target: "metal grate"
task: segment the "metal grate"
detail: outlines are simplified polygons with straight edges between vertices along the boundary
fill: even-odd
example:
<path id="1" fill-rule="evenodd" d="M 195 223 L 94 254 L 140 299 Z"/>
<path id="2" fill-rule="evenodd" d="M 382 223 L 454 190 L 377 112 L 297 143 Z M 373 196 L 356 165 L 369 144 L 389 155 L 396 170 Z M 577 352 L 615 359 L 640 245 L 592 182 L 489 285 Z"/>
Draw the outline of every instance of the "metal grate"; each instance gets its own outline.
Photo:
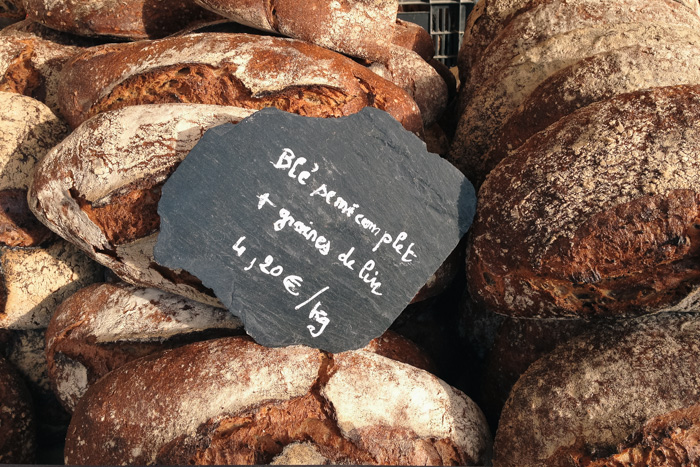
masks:
<path id="1" fill-rule="evenodd" d="M 457 61 L 457 56 L 465 30 L 467 17 L 477 0 L 399 0 L 400 11 L 397 15 L 400 19 L 418 24 L 428 31 L 433 39 L 435 48 L 435 58 L 450 67 L 455 66 Z"/>

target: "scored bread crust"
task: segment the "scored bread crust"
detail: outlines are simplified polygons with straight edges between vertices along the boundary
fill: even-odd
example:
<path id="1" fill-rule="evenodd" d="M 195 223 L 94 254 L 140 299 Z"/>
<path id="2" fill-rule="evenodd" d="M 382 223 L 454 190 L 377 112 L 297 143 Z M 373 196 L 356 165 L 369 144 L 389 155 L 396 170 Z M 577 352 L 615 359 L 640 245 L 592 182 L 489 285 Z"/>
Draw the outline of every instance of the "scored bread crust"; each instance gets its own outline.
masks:
<path id="1" fill-rule="evenodd" d="M 235 107 L 185 104 L 163 104 L 146 106 L 133 106 L 99 115 L 82 125 L 56 147 L 37 165 L 28 196 L 30 208 L 45 225 L 80 248 L 96 261 L 109 268 L 125 281 L 148 287 L 155 287 L 216 306 L 222 306 L 211 291 L 202 286 L 198 279 L 184 272 L 165 268 L 154 262 L 153 253 L 160 221 L 156 211 L 162 185 L 208 128 L 225 123 L 236 123 L 253 112 Z"/>
<path id="2" fill-rule="evenodd" d="M 512 114 L 501 130 L 490 150 L 483 155 L 479 168 L 474 175 L 477 185 L 511 151 L 516 149 L 535 133 L 542 130 L 559 119 L 591 103 L 607 99 L 619 94 L 654 87 L 687 84 L 700 84 L 700 52 L 696 43 L 660 42 L 656 47 L 632 46 L 586 58 L 552 75 L 541 84 L 530 95 Z"/>
<path id="3" fill-rule="evenodd" d="M 642 47 L 655 47 L 660 43 L 674 42 L 700 45 L 700 34 L 696 30 L 676 25 L 636 22 L 580 29 L 555 36 L 531 48 L 522 56 L 517 58 L 500 74 L 489 79 L 474 93 L 474 97 L 460 118 L 449 156 L 455 165 L 469 177 L 473 171 L 478 178 L 481 158 L 493 143 L 503 125 L 515 109 L 547 78 L 562 69 L 590 56 L 635 45 Z"/>
<path id="4" fill-rule="evenodd" d="M 276 32 L 352 56 L 374 61 L 382 61 L 388 58 L 398 11 L 398 0 L 338 0 L 334 1 L 320 0 L 196 0 L 203 6 L 237 22 L 263 30 Z"/>
<path id="5" fill-rule="evenodd" d="M 574 460 L 586 457 L 606 457 L 653 417 L 696 404 L 700 395 L 700 363 L 697 358 L 700 329 L 700 318 L 697 313 L 669 314 L 649 316 L 634 320 L 622 320 L 612 325 L 601 325 L 567 342 L 530 366 L 514 387 L 504 408 L 494 444 L 494 466 L 503 467 L 551 466 L 560 467 L 575 465 Z"/>
<path id="6" fill-rule="evenodd" d="M 628 93 L 582 108 L 533 136 L 494 169 L 480 189 L 480 203 L 472 229 L 467 264 L 468 280 L 473 299 L 483 302 L 490 310 L 511 316 L 536 317 L 629 316 L 662 311 L 689 311 L 700 302 L 700 163 L 694 155 L 700 150 L 698 127 L 700 120 L 700 86 L 675 86 Z"/>
<path id="7" fill-rule="evenodd" d="M 353 114 L 369 105 L 388 112 L 408 130 L 417 133 L 422 132 L 422 122 L 417 105 L 405 91 L 344 56 L 317 46 L 292 39 L 242 34 L 228 34 L 210 33 L 123 44 L 109 44 L 92 48 L 76 56 L 65 65 L 59 90 L 62 113 L 73 129 L 88 118 L 100 112 L 138 104 L 180 102 L 226 105 L 255 109 L 272 106 L 297 114 L 315 117 L 337 117 Z"/>
<path id="8" fill-rule="evenodd" d="M 323 456 L 336 462 L 365 463 L 456 463 L 483 462 L 489 449 L 489 435 L 480 411 L 466 396 L 424 371 L 362 350 L 333 355 L 305 347 L 265 348 L 242 338 L 224 338 L 189 345 L 131 362 L 108 374 L 89 389 L 78 405 L 68 433 L 65 455 L 67 463 L 116 464 L 124 463 L 217 464 L 268 463 L 285 445 L 305 441 L 312 443 Z"/>

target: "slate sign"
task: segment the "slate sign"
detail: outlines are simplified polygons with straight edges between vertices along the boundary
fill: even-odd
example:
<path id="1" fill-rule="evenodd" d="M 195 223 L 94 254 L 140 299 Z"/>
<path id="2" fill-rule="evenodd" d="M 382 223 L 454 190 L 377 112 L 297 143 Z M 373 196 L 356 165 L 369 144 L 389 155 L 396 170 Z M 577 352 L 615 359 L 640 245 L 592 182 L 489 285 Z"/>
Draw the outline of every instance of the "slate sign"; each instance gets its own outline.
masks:
<path id="1" fill-rule="evenodd" d="M 435 154 L 428 153 L 423 142 L 384 112 L 370 107 L 354 115 L 333 120 L 305 117 L 270 108 L 257 112 L 236 125 L 228 124 L 209 129 L 164 185 L 158 209 L 162 225 L 155 249 L 156 262 L 171 268 L 182 268 L 202 280 L 230 311 L 241 318 L 249 335 L 264 346 L 300 344 L 336 352 L 360 348 L 384 332 L 453 250 L 470 225 L 476 208 L 474 188 L 458 170 Z"/>

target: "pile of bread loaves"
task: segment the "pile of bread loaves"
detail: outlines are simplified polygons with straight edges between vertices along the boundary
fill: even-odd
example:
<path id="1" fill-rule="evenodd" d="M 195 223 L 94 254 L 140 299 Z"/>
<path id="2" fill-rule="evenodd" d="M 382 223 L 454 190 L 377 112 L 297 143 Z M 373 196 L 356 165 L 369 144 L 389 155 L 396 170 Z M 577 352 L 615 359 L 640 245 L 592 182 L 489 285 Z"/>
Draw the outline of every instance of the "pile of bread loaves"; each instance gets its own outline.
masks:
<path id="1" fill-rule="evenodd" d="M 460 76 L 459 121 L 448 157 L 479 187 L 477 216 L 471 230 L 467 256 L 470 320 L 474 329 L 492 329 L 480 340 L 492 349 L 485 362 L 483 409 L 498 425 L 494 445 L 494 466 L 686 466 L 700 463 L 700 212 L 700 9 L 695 1 L 652 0 L 616 2 L 593 0 L 480 0 L 471 16 L 459 58 Z"/>
<path id="2" fill-rule="evenodd" d="M 162 185 L 207 129 L 223 123 L 234 123 L 269 105 L 308 117 L 340 117 L 370 106 L 385 110 L 411 132 L 424 139 L 433 152 L 446 153 L 448 140 L 438 124 L 456 90 L 454 75 L 433 57 L 433 41 L 423 28 L 397 20 L 398 0 L 316 1 L 125 0 L 100 2 L 72 0 L 0 0 L 0 15 L 15 22 L 0 30 L 0 255 L 2 278 L 0 309 L 0 463 L 54 462 L 44 452 L 48 437 L 60 437 L 61 459 L 70 464 L 286 464 L 307 463 L 481 465 L 490 461 L 492 438 L 483 413 L 467 395 L 435 376 L 438 367 L 425 351 L 391 330 L 361 350 L 335 354 L 304 347 L 264 348 L 247 337 L 241 324 L 198 279 L 186 271 L 166 269 L 154 260 L 153 249 L 159 228 L 157 209 Z M 458 249 L 414 298 L 417 306 L 434 302 L 451 284 L 464 260 Z"/>

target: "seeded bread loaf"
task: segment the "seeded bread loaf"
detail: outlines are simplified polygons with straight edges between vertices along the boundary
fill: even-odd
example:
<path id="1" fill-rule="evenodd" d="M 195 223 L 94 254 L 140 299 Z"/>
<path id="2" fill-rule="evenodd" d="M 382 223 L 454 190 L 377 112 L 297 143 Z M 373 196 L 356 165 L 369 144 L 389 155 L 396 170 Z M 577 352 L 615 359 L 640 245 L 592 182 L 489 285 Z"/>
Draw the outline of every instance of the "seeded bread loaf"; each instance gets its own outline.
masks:
<path id="1" fill-rule="evenodd" d="M 420 132 L 422 128 L 420 113 L 415 103 L 406 92 L 346 57 L 314 45 L 291 39 L 241 34 L 211 34 L 190 35 L 153 41 L 108 45 L 95 47 L 73 58 L 65 67 L 59 92 L 63 115 L 74 128 L 88 118 L 100 112 L 137 104 L 183 102 L 226 105 L 255 109 L 272 106 L 294 113 L 317 117 L 335 117 L 352 114 L 367 106 L 377 107 L 390 113 L 410 131 Z"/>
<path id="2" fill-rule="evenodd" d="M 456 166 L 462 170 L 468 178 L 479 166 L 481 158 L 492 146 L 503 125 L 514 110 L 547 78 L 562 69 L 590 56 L 631 46 L 655 48 L 659 43 L 683 43 L 700 47 L 700 34 L 696 30 L 675 25 L 671 26 L 658 23 L 639 23 L 618 24 L 610 27 L 586 28 L 555 36 L 533 47 L 523 57 L 517 58 L 497 76 L 491 78 L 475 91 L 473 98 L 460 119 L 450 152 L 450 157 Z"/>
<path id="3" fill-rule="evenodd" d="M 374 61 L 382 61 L 388 58 L 398 11 L 398 0 L 341 0 L 330 2 L 322 0 L 197 0 L 198 3 L 221 15 L 237 22 L 263 30 L 276 32 L 352 56 Z"/>
<path id="4" fill-rule="evenodd" d="M 306 442 L 334 463 L 431 464 L 484 464 L 489 448 L 489 435 L 481 412 L 466 396 L 423 370 L 362 350 L 332 355 L 305 347 L 264 348 L 245 339 L 233 337 L 196 343 L 133 361 L 111 372 L 91 387 L 77 405 L 66 441 L 66 464 L 164 463 L 169 464 L 267 464 L 288 445 Z"/>
<path id="5" fill-rule="evenodd" d="M 14 247 L 27 247 L 36 246 L 49 242 L 53 237 L 52 233 L 34 217 L 27 204 L 27 191 L 35 163 L 68 134 L 68 126 L 60 120 L 41 102 L 22 95 L 0 91 L 0 108 L 4 109 L 0 115 L 0 198 L 0 245 Z"/>
<path id="6" fill-rule="evenodd" d="M 221 306 L 210 291 L 196 278 L 183 271 L 176 271 L 165 268 L 154 262 L 153 251 L 159 227 L 157 208 L 162 185 L 207 129 L 226 122 L 235 123 L 249 115 L 251 111 L 234 107 L 185 104 L 164 104 L 147 106 L 133 106 L 99 115 L 84 124 L 47 155 L 36 168 L 29 196 L 30 207 L 40 220 L 58 234 L 76 245 L 98 262 L 106 266 L 128 282 L 164 290 L 217 306 Z"/>
<path id="7" fill-rule="evenodd" d="M 35 455 L 35 432 L 32 401 L 27 389 L 17 372 L 6 360 L 0 357 L 0 464 L 20 464 L 33 462 Z"/>
<path id="8" fill-rule="evenodd" d="M 590 466 L 589 461 L 614 453 L 618 445 L 643 427 L 646 422 L 660 415 L 697 404 L 700 397 L 700 363 L 698 359 L 700 331 L 700 317 L 694 313 L 654 315 L 635 320 L 624 320 L 614 325 L 598 327 L 569 341 L 533 364 L 517 382 L 503 411 L 494 446 L 494 466 Z"/>
<path id="9" fill-rule="evenodd" d="M 499 133 L 490 150 L 483 155 L 478 166 L 470 169 L 477 184 L 481 183 L 485 177 L 509 152 L 523 144 L 529 137 L 572 112 L 591 103 L 607 99 L 619 94 L 654 87 L 687 84 L 700 84 L 700 51 L 695 43 L 661 42 L 652 48 L 632 46 L 586 58 L 550 76 L 514 111 Z"/>
<path id="10" fill-rule="evenodd" d="M 522 317 L 554 317 L 629 316 L 664 311 L 690 311 L 700 302 L 700 162 L 694 156 L 700 149 L 697 130 L 700 120 L 700 86 L 674 86 L 624 94 L 584 107 L 535 135 L 505 159 L 490 173 L 480 191 L 480 202 L 471 232 L 472 240 L 468 255 L 467 272 L 472 296 L 495 312 Z"/>
<path id="11" fill-rule="evenodd" d="M 224 309 L 213 307 L 155 289 L 143 288 L 121 283 L 99 283 L 83 288 L 68 298 L 56 309 L 46 332 L 46 357 L 50 381 L 57 396 L 65 408 L 71 412 L 88 387 L 105 374 L 131 360 L 169 348 L 211 338 L 244 333 L 240 320 Z"/>
<path id="12" fill-rule="evenodd" d="M 56 30 L 86 36 L 105 36 L 111 38 L 128 39 L 132 40 L 163 37 L 179 30 L 194 22 L 203 21 L 211 21 L 219 16 L 199 6 L 192 0 L 109 0 L 88 2 L 76 0 L 23 0 L 28 18 Z"/>

